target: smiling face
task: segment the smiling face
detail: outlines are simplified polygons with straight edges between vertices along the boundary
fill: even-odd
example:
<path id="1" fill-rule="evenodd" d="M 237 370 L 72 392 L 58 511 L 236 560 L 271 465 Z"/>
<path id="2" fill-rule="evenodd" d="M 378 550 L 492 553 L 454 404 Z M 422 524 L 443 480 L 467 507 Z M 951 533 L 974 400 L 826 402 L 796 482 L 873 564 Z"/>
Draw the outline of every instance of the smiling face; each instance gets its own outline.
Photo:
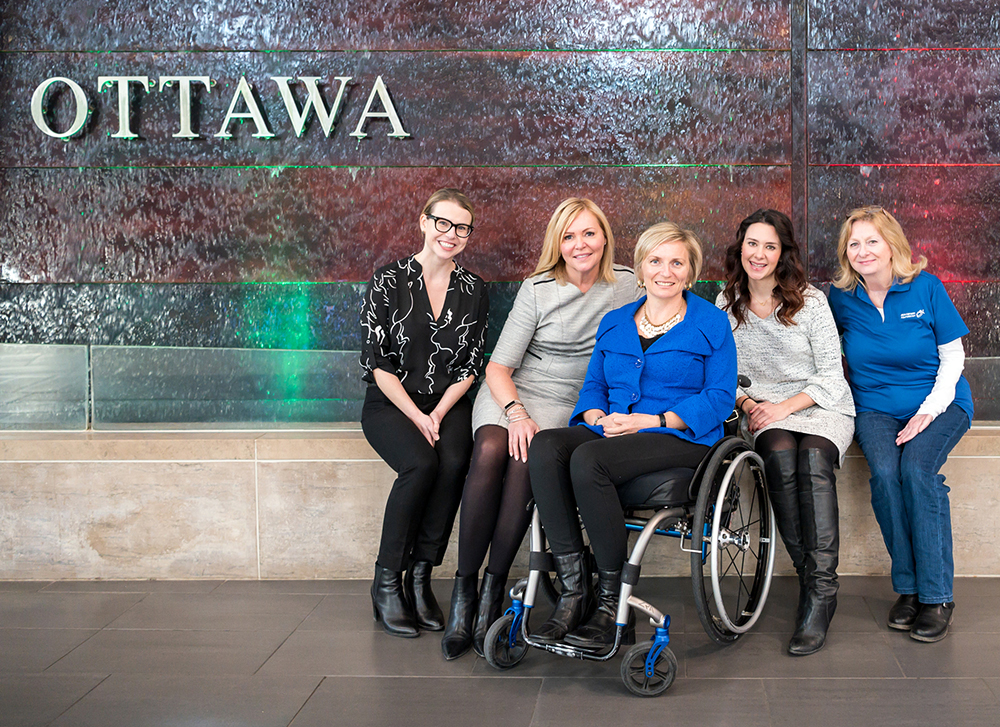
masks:
<path id="1" fill-rule="evenodd" d="M 886 287 L 892 282 L 892 250 L 875 225 L 862 219 L 853 223 L 846 248 L 846 254 L 851 267 L 868 282 L 876 283 Z"/>
<path id="2" fill-rule="evenodd" d="M 776 230 L 772 225 L 765 223 L 755 223 L 748 226 L 741 250 L 741 260 L 743 267 L 749 278 L 759 281 L 769 281 L 773 282 L 781 255 L 781 243 Z"/>
<path id="3" fill-rule="evenodd" d="M 562 236 L 560 244 L 560 252 L 569 275 L 577 274 L 583 277 L 597 270 L 600 265 L 606 245 L 605 235 L 596 216 L 587 209 L 583 209 L 568 225 Z"/>
<path id="4" fill-rule="evenodd" d="M 445 261 L 450 260 L 461 252 L 466 246 L 468 238 L 458 238 L 453 225 L 447 232 L 438 232 L 435 226 L 435 221 L 424 215 L 420 216 L 420 228 L 424 236 L 424 251 L 429 253 Z M 459 224 L 472 225 L 472 213 L 448 199 L 435 203 L 429 213 L 435 217 L 446 219 L 455 225 Z"/>
<path id="5" fill-rule="evenodd" d="M 690 281 L 692 270 L 687 247 L 682 242 L 663 242 L 651 251 L 641 263 L 641 277 L 649 296 L 666 303 L 682 293 Z"/>

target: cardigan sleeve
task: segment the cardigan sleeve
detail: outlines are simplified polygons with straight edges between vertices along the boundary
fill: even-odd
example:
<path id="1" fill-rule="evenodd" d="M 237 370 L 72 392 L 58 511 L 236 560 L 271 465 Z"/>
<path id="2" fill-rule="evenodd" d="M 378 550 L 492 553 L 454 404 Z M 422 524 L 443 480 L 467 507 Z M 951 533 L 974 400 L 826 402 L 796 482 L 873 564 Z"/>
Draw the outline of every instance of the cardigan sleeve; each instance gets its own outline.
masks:
<path id="1" fill-rule="evenodd" d="M 830 307 L 822 293 L 809 291 L 806 295 L 807 307 L 800 313 L 808 329 L 809 343 L 813 354 L 815 373 L 809 377 L 803 390 L 819 407 L 833 411 L 841 411 L 841 402 L 850 401 L 849 390 L 843 371 L 840 340 Z"/>

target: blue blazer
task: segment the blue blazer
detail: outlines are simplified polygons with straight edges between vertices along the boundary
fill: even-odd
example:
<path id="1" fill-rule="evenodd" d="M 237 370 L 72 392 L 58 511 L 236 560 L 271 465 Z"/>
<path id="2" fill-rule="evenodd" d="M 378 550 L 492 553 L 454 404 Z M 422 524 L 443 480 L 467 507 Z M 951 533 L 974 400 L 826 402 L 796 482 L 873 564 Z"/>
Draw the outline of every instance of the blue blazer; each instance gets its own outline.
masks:
<path id="1" fill-rule="evenodd" d="M 602 319 L 596 337 L 596 343 L 577 405 L 570 420 L 570 425 L 582 424 L 603 435 L 602 427 L 583 424 L 583 413 L 592 408 L 609 413 L 632 413 L 655 414 L 673 412 L 685 422 L 687 430 L 656 427 L 640 431 L 667 433 L 698 444 L 712 445 L 724 436 L 723 423 L 734 409 L 737 381 L 737 361 L 736 348 L 727 314 L 696 295 L 686 291 L 687 310 L 684 320 L 656 341 L 643 353 L 633 317 L 646 298 L 610 312 Z"/>

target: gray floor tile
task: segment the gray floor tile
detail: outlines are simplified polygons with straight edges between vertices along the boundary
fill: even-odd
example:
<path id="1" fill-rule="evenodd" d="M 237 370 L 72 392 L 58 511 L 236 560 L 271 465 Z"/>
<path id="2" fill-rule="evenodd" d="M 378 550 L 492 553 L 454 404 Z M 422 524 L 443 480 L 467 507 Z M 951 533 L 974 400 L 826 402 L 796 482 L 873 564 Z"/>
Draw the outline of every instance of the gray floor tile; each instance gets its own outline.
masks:
<path id="1" fill-rule="evenodd" d="M 97 630 L 75 629 L 0 629 L 0 672 L 41 672 L 98 632 Z"/>
<path id="2" fill-rule="evenodd" d="M 885 642 L 886 635 L 831 631 L 825 646 L 820 652 L 806 657 L 794 657 L 786 653 L 788 634 L 748 633 L 733 645 L 719 646 L 710 641 L 707 636 L 689 635 L 675 652 L 686 671 L 682 673 L 691 678 L 738 678 L 750 675 L 761 678 L 822 677 L 904 677 L 892 651 Z"/>
<path id="3" fill-rule="evenodd" d="M 30 628 L 102 628 L 143 599 L 146 594 L 91 594 L 33 593 L 5 592 L 0 594 L 0 623 L 5 627 Z"/>
<path id="4" fill-rule="evenodd" d="M 641 698 L 628 692 L 619 678 L 598 679 L 585 681 L 561 678 L 545 678 L 532 727 L 579 727 L 583 725 L 668 725 L 672 727 L 730 727 L 768 727 L 769 721 L 763 685 L 759 679 L 707 680 L 677 679 L 665 693 L 656 698 Z"/>
<path id="5" fill-rule="evenodd" d="M 117 593 L 158 593 L 162 592 L 177 593 L 210 593 L 224 581 L 218 580 L 150 580 L 68 580 L 51 582 L 43 589 L 45 593 L 60 592 L 94 592 Z"/>
<path id="6" fill-rule="evenodd" d="M 1000 676 L 1000 634 L 952 633 L 942 641 L 935 643 L 921 643 L 910 638 L 907 632 L 894 632 L 886 637 L 894 655 L 907 677 L 975 677 L 991 678 Z"/>
<path id="7" fill-rule="evenodd" d="M 988 678 L 983 680 L 986 684 L 991 690 L 996 698 L 1000 701 L 1000 678 Z"/>
<path id="8" fill-rule="evenodd" d="M 5 727 L 42 727 L 48 725 L 68 708 L 101 683 L 105 676 L 54 675 L 11 675 L 0 678 L 0 723 Z"/>
<path id="9" fill-rule="evenodd" d="M 839 595 L 854 595 L 866 597 L 870 596 L 874 597 L 895 599 L 892 589 L 891 580 L 888 576 L 842 576 L 837 579 L 840 585 Z"/>
<path id="10" fill-rule="evenodd" d="M 527 727 L 532 724 L 532 716 L 542 679 L 503 680 L 470 678 L 372 678 L 328 677 L 321 685 L 292 723 L 290 727 L 328 727 L 333 723 L 361 727 L 395 725 L 475 725 L 479 727 Z"/>
<path id="11" fill-rule="evenodd" d="M 213 594 L 150 594 L 140 603 L 108 625 L 110 629 L 164 629 L 168 630 L 189 629 L 248 631 L 265 629 L 290 633 L 313 611 L 323 597 L 318 595 L 261 594 L 257 595 L 222 595 Z"/>
<path id="12" fill-rule="evenodd" d="M 214 593 L 232 595 L 283 594 L 368 594 L 372 580 L 288 580 L 270 579 L 268 580 L 226 580 L 218 586 Z"/>
<path id="13" fill-rule="evenodd" d="M 286 727 L 319 684 L 320 679 L 315 677 L 261 677 L 247 676 L 225 677 L 183 677 L 156 675 L 114 674 L 74 705 L 53 723 L 53 727 L 106 727 L 113 726 L 144 727 L 162 727 L 166 725 L 211 725 L 219 727 Z"/>
<path id="14" fill-rule="evenodd" d="M 475 661 L 471 655 L 449 662 L 444 659 L 440 647 L 441 633 L 424 633 L 416 639 L 406 639 L 390 636 L 381 631 L 349 632 L 296 631 L 260 669 L 260 674 L 308 674 L 334 676 L 470 676 Z"/>
<path id="15" fill-rule="evenodd" d="M 284 631 L 262 631 L 252 632 L 218 631 L 105 630 L 95 636 L 49 668 L 50 672 L 187 675 L 249 675 L 254 673 L 288 636 Z"/>
<path id="16" fill-rule="evenodd" d="M 0 592 L 36 592 L 41 590 L 53 582 L 51 581 L 6 581 L 0 580 Z"/>
<path id="17" fill-rule="evenodd" d="M 980 727 L 1000 724 L 1000 706 L 995 695 L 979 679 L 859 679 L 841 680 L 823 679 L 780 679 L 765 681 L 769 707 L 775 727 L 819 727 L 857 724 L 925 727 L 929 725 L 964 725 Z"/>
<path id="18" fill-rule="evenodd" d="M 356 594 L 354 595 L 326 595 L 316 607 L 298 627 L 297 631 L 381 631 L 382 627 L 373 618 L 370 594 Z M 442 604 L 447 613 L 447 603 Z"/>

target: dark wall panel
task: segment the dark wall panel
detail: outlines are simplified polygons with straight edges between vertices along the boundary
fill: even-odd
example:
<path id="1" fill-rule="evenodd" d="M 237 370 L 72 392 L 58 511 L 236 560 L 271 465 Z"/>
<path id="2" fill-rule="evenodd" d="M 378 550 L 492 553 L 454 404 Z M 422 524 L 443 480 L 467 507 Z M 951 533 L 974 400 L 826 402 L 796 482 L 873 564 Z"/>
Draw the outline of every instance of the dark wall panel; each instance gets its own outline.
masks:
<path id="1" fill-rule="evenodd" d="M 667 218 L 694 229 L 706 242 L 705 278 L 721 277 L 721 247 L 729 242 L 741 218 L 761 205 L 787 210 L 790 196 L 788 167 L 640 167 L 272 169 L 0 169 L 0 253 L 5 281 L 31 283 L 366 281 L 375 267 L 418 250 L 417 215 L 427 196 L 442 185 L 463 187 L 477 206 L 476 230 L 462 259 L 466 265 L 490 281 L 520 281 L 534 269 L 549 216 L 561 199 L 571 195 L 591 197 L 606 211 L 620 244 L 619 261 L 629 262 L 636 237 L 649 225 Z"/>
<path id="2" fill-rule="evenodd" d="M 430 166 L 547 164 L 786 163 L 789 155 L 788 53 L 574 53 L 238 53 L 8 54 L 0 60 L 0 126 L 6 130 L 0 161 L 3 166 L 162 166 L 279 165 Z M 49 77 L 70 77 L 89 94 L 93 113 L 83 136 L 66 141 L 45 135 L 31 119 L 30 99 L 36 88 Z M 317 122 L 299 139 L 273 77 L 319 76 L 324 79 L 327 105 L 332 106 L 339 90 L 337 75 L 354 79 L 345 89 L 339 121 L 328 139 Z M 199 139 L 174 139 L 180 129 L 178 91 L 170 87 L 160 93 L 157 78 L 181 75 L 207 76 L 217 82 L 211 92 L 193 85 Z M 157 86 L 147 95 L 138 83 L 132 86 L 134 139 L 114 138 L 119 129 L 118 87 L 97 93 L 98 76 L 146 76 Z M 383 78 L 408 138 L 389 138 L 394 129 L 387 119 L 368 120 L 363 141 L 353 136 L 378 76 Z M 269 130 L 261 131 L 250 121 L 223 126 L 241 75 L 253 86 Z M 50 127 L 59 133 L 70 128 L 77 107 L 70 92 L 52 94 Z M 301 83 L 297 88 L 300 109 L 307 95 Z M 254 133 L 274 133 L 274 139 L 254 138 Z M 214 137 L 225 130 L 233 135 L 228 139 Z"/>
<path id="3" fill-rule="evenodd" d="M 649 0 L 563 0 L 557 4 L 532 0 L 472 0 L 455 3 L 432 0 L 373 0 L 361 3 L 350 0 L 259 1 L 227 0 L 164 3 L 153 0 L 78 0 L 33 3 L 32 12 L 24 12 L 22 0 L 0 1 L 0 20 L 8 31 L 2 39 L 8 50 L 252 50 L 559 49 L 754 48 L 776 49 L 788 47 L 790 18 L 787 0 L 757 0 L 750 5 L 726 0 Z"/>
<path id="4" fill-rule="evenodd" d="M 808 55 L 810 162 L 814 164 L 854 163 L 859 164 L 897 163 L 916 164 L 967 163 L 1000 163 L 1000 49 L 973 51 L 939 51 L 823 52 Z"/>

